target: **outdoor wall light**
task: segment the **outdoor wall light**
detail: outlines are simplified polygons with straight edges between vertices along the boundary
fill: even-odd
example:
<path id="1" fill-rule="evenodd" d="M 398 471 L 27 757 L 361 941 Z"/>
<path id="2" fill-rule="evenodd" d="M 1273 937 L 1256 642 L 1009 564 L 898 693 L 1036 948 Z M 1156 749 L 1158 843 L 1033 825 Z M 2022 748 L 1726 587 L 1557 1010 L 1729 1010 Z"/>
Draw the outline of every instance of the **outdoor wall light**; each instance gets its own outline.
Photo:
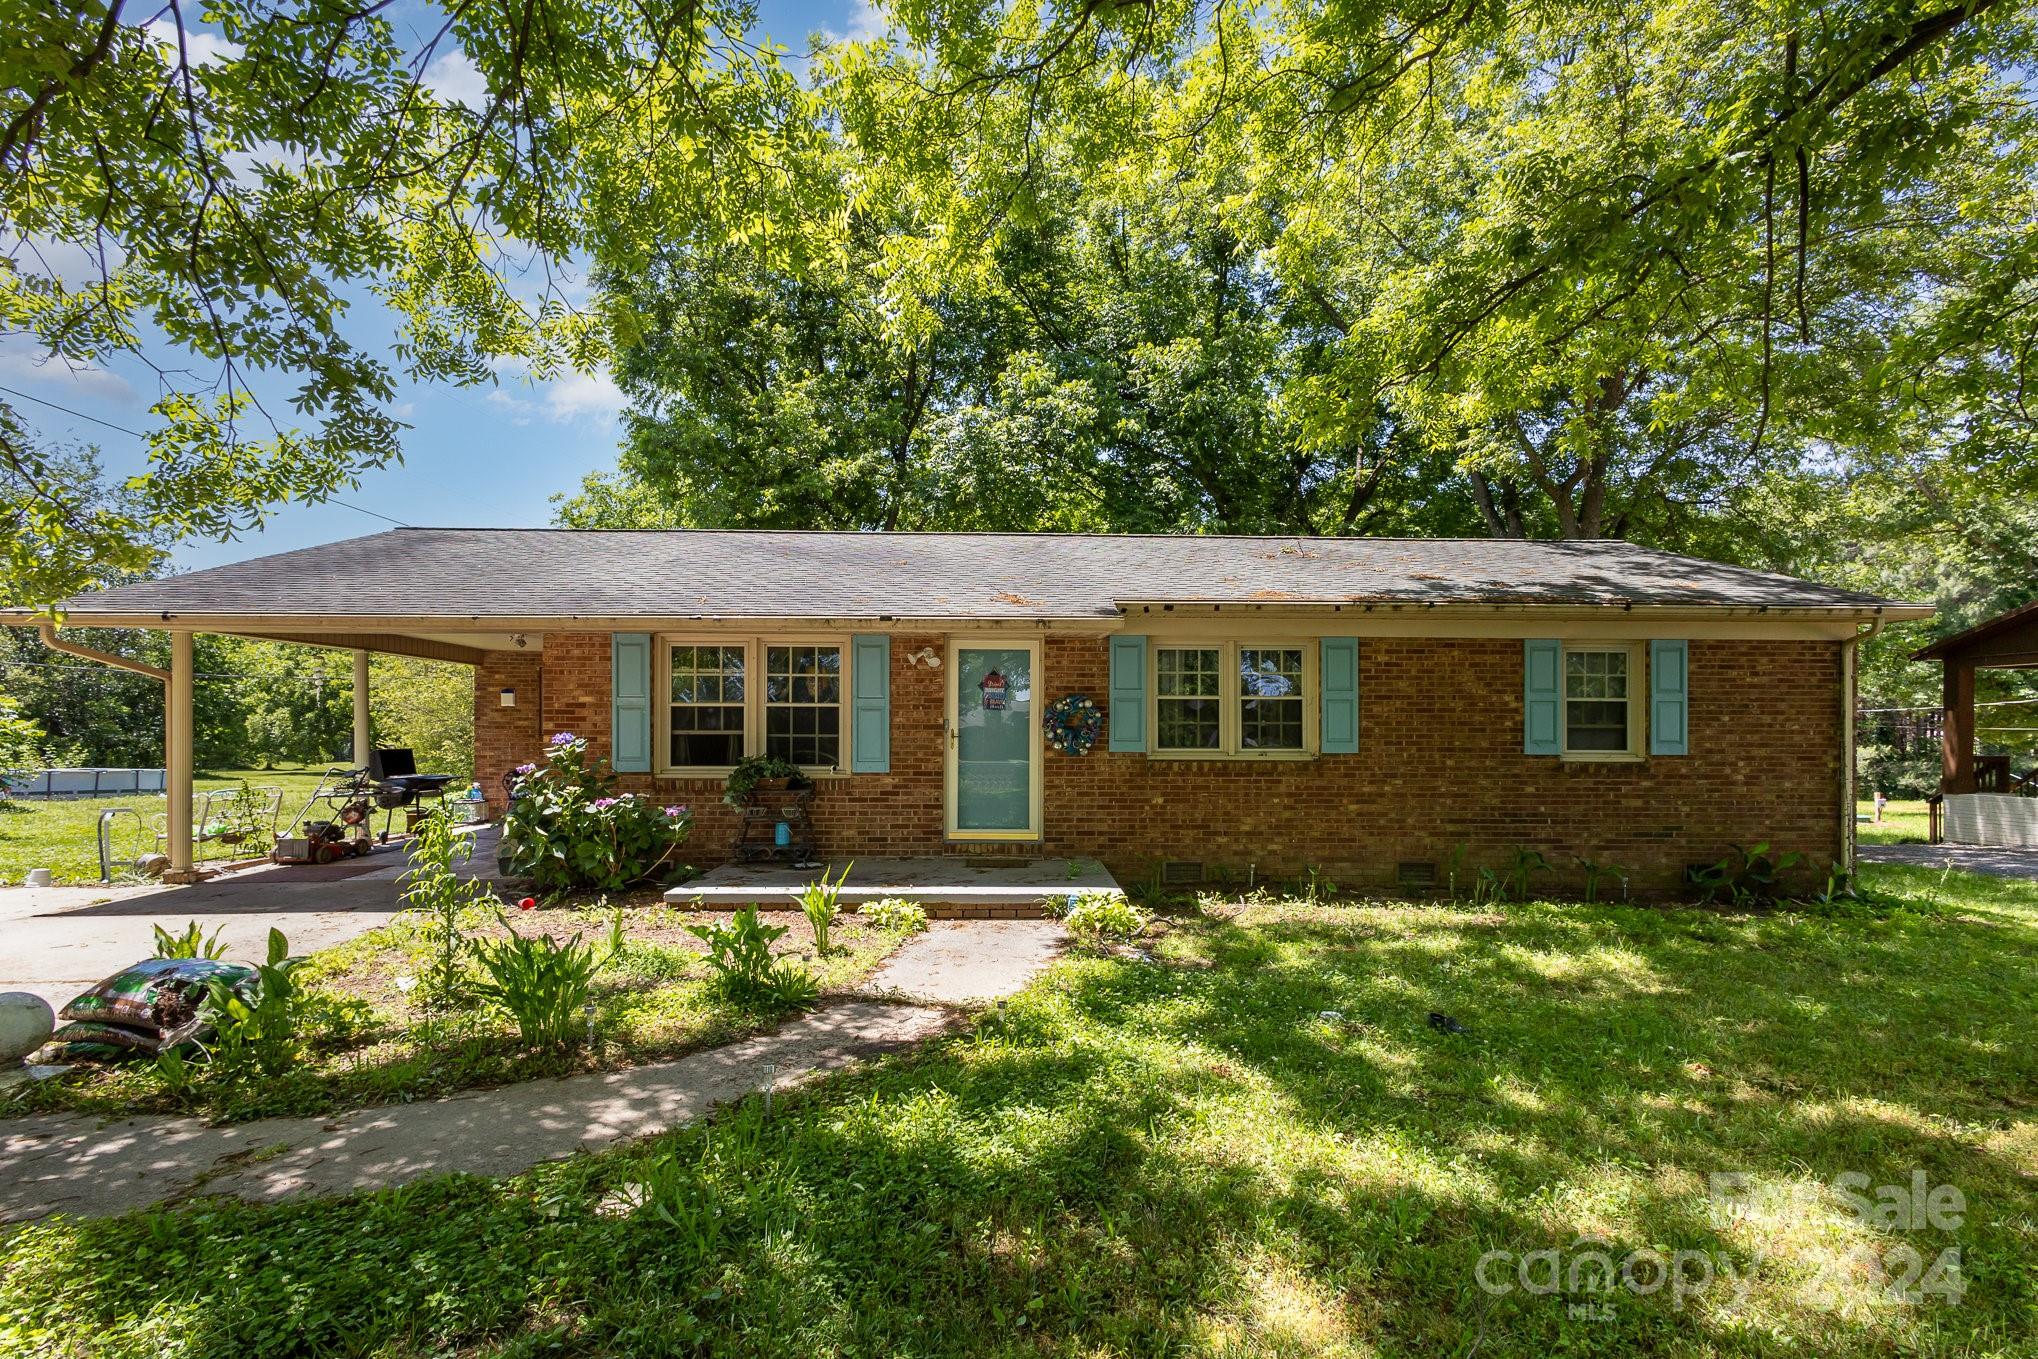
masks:
<path id="1" fill-rule="evenodd" d="M 503 688 L 500 692 L 500 707 L 514 709 L 517 705 L 517 697 L 515 688 Z"/>

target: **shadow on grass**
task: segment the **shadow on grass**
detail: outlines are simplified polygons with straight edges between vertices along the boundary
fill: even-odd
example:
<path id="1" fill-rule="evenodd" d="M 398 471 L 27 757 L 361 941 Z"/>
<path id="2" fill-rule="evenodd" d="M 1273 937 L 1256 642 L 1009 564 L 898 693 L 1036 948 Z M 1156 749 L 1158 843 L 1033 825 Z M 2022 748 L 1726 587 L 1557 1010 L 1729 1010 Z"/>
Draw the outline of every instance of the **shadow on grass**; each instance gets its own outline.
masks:
<path id="1" fill-rule="evenodd" d="M 25 1338 L 58 1337 L 82 1353 L 155 1352 L 166 1334 L 193 1353 L 411 1352 L 454 1346 L 501 1353 L 1326 1353 L 1553 1354 L 1974 1351 L 2008 1343 L 2034 1303 L 2024 1227 L 2038 1207 L 2031 1174 L 2038 1068 L 2022 1027 L 2038 998 L 2038 935 L 2016 900 L 1989 924 L 1899 912 L 1848 920 L 1596 908 L 1312 908 L 1182 925 L 1160 945 L 1161 962 L 1077 958 L 975 1031 L 787 1097 L 770 1120 L 755 1103 L 635 1149 L 549 1166 L 500 1185 L 458 1178 L 344 1200 L 262 1209 L 233 1206 L 32 1228 L 5 1246 L 0 1315 Z M 1836 1304 L 1813 1287 L 1851 1241 L 1892 1239 L 1806 1217 L 1746 1225 L 1716 1215 L 1706 1176 L 1731 1170 L 1812 1189 L 1845 1170 L 1904 1184 L 1913 1169 L 1964 1191 L 1970 1212 L 1955 1236 L 1970 1278 L 1962 1305 L 1870 1303 L 1873 1280 L 1844 1277 Z M 1724 1281 L 1688 1298 L 1571 1285 L 1547 1295 L 1477 1285 L 1486 1252 L 1691 1250 L 1758 1275 L 1738 1307 Z M 1429 1028 L 1432 1008 L 1464 1021 L 1462 1036 Z"/>

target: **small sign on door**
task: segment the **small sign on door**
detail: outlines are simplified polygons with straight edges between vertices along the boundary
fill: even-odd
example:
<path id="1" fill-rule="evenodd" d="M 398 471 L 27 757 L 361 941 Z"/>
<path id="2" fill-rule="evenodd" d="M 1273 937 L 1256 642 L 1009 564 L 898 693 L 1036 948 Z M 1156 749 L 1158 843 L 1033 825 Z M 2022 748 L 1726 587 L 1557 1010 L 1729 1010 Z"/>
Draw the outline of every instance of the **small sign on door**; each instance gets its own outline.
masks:
<path id="1" fill-rule="evenodd" d="M 999 670 L 993 669 L 983 677 L 979 685 L 982 696 L 982 707 L 988 711 L 1004 710 L 1007 706 L 1008 686 L 1006 679 Z"/>

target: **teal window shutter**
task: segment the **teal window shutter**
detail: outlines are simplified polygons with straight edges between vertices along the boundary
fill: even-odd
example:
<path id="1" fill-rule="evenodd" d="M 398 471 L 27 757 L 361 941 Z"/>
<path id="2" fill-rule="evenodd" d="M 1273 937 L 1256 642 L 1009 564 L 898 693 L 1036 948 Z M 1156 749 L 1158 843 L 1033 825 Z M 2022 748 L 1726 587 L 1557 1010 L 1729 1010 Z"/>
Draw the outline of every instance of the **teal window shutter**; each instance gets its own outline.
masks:
<path id="1" fill-rule="evenodd" d="M 1654 640 L 1649 646 L 1650 748 L 1651 755 L 1682 756 L 1688 755 L 1688 642 L 1681 640 Z"/>
<path id="2" fill-rule="evenodd" d="M 1355 754 L 1358 750 L 1358 639 L 1353 637 L 1326 637 L 1321 639 L 1320 690 L 1320 749 L 1323 754 Z"/>
<path id="3" fill-rule="evenodd" d="M 1535 756 L 1558 756 L 1561 751 L 1561 643 L 1554 639 L 1529 639 L 1524 642 L 1524 753 Z"/>
<path id="4" fill-rule="evenodd" d="M 1145 729 L 1147 637 L 1119 635 L 1110 639 L 1110 660 L 1108 730 L 1108 750 L 1115 752 L 1144 752 L 1148 743 Z"/>
<path id="5" fill-rule="evenodd" d="M 851 773 L 888 773 L 890 768 L 890 709 L 891 637 L 886 634 L 858 634 L 852 638 L 852 672 Z"/>
<path id="6" fill-rule="evenodd" d="M 612 704 L 611 767 L 618 772 L 649 772 L 651 768 L 651 640 L 648 634 L 612 634 Z"/>

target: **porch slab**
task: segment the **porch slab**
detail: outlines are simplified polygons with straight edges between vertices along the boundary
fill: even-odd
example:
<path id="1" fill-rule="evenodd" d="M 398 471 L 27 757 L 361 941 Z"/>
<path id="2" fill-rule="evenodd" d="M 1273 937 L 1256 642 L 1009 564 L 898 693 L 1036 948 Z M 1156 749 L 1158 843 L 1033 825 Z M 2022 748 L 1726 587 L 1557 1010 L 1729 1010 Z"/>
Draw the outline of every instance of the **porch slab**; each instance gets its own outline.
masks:
<path id="1" fill-rule="evenodd" d="M 891 897 L 921 905 L 930 915 L 946 917 L 1020 917 L 1040 914 L 1050 899 L 1093 890 L 1122 895 L 1122 889 L 1101 862 L 1083 858 L 1004 859 L 955 856 L 948 857 L 855 859 L 840 897 L 845 910 Z M 753 905 L 767 909 L 795 908 L 802 888 L 822 875 L 823 868 L 793 868 L 781 864 L 725 864 L 695 880 L 666 891 L 664 900 L 678 907 L 704 910 L 734 910 Z M 840 871 L 841 860 L 824 866 L 830 876 Z"/>

